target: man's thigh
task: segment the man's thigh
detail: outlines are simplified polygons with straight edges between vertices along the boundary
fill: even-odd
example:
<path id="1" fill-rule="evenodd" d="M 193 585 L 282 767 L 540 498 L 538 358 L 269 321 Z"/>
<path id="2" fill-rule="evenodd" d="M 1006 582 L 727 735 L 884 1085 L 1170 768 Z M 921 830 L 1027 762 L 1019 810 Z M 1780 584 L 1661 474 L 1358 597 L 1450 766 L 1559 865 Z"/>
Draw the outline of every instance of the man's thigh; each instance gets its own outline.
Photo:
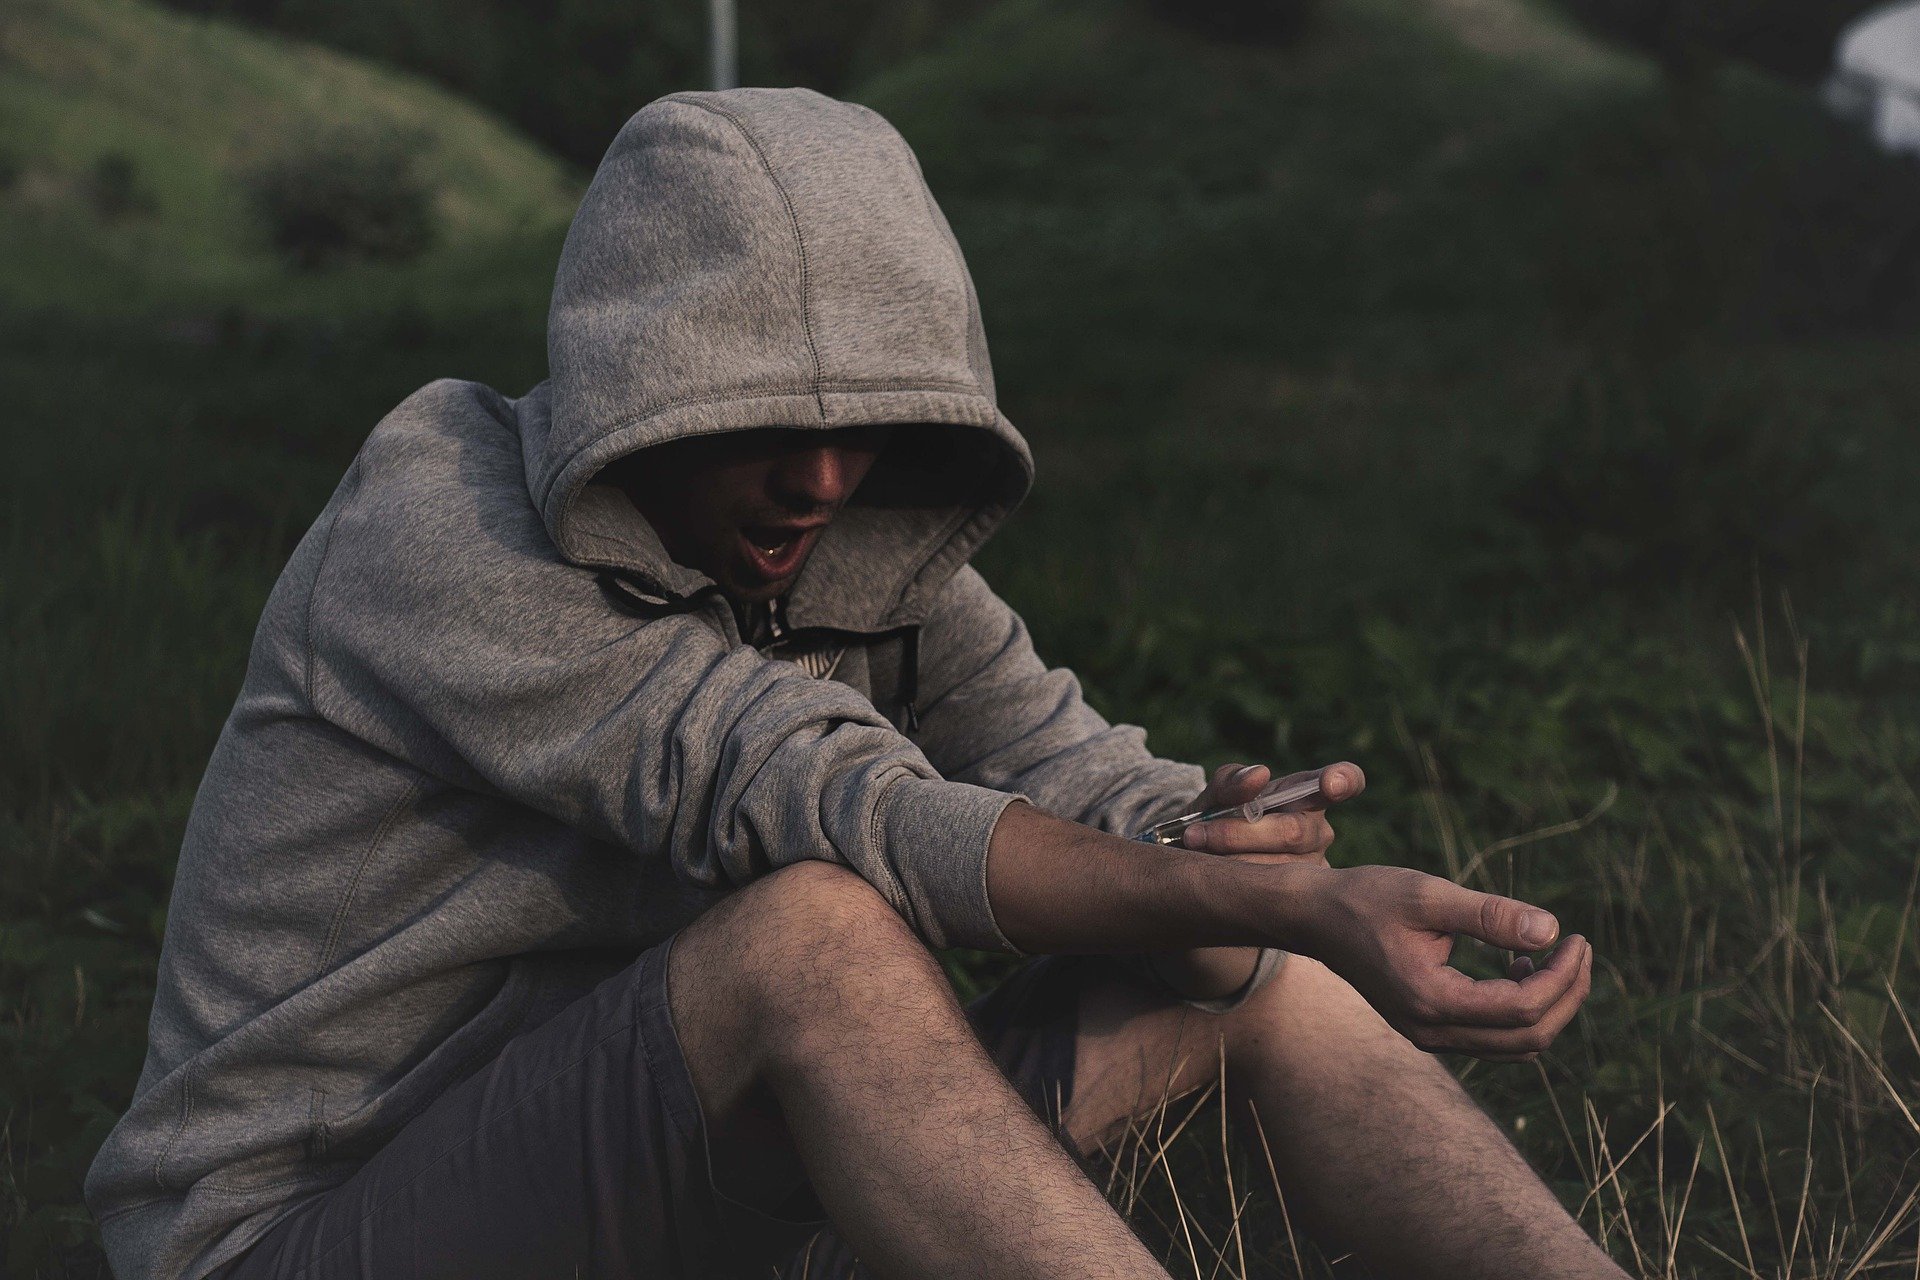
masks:
<path id="1" fill-rule="evenodd" d="M 544 1024 L 510 1042 L 497 1058 L 434 1103 L 343 1184 L 295 1210 L 219 1280 L 331 1280 L 336 1277 L 483 1277 L 710 1276 L 765 1274 L 813 1233 L 819 1224 L 768 1216 L 715 1195 L 707 1165 L 705 1127 L 667 1007 L 666 970 L 671 941 L 654 948 Z"/>

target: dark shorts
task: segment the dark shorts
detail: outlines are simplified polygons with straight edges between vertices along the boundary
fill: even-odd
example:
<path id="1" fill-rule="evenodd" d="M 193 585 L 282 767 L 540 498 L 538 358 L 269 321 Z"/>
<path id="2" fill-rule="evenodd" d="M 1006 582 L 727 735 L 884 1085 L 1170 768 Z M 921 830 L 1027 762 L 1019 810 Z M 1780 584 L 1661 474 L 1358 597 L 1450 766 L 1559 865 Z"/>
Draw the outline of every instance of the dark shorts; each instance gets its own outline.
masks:
<path id="1" fill-rule="evenodd" d="M 538 1277 L 838 1277 L 855 1273 L 852 1255 L 804 1191 L 786 1218 L 761 1212 L 717 1192 L 708 1169 L 705 1125 L 667 1009 L 666 974 L 671 941 L 656 947 L 545 1023 L 511 1041 L 497 1058 L 435 1102 L 346 1182 L 296 1207 L 244 1255 L 213 1274 L 219 1280 L 307 1280 Z M 1024 1098 L 1055 1131 L 1072 1089 L 1079 988 L 1086 981 L 1087 962 L 1063 958 L 1033 960 L 967 1010 L 986 1048 Z"/>

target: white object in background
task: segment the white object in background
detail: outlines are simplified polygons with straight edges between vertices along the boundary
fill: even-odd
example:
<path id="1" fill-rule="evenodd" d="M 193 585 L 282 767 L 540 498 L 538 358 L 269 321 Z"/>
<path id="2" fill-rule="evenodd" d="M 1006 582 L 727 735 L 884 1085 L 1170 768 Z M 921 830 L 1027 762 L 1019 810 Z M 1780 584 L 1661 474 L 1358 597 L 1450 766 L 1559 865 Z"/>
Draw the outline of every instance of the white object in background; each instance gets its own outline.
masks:
<path id="1" fill-rule="evenodd" d="M 1920 0 L 1904 0 L 1866 13 L 1843 32 L 1837 46 L 1834 70 L 1823 90 L 1823 97 L 1834 110 L 1869 126 L 1878 144 L 1886 150 L 1920 156 Z"/>
<path id="2" fill-rule="evenodd" d="M 737 17 L 735 0 L 709 0 L 710 16 L 711 89 L 724 90 L 738 87 L 737 50 Z"/>

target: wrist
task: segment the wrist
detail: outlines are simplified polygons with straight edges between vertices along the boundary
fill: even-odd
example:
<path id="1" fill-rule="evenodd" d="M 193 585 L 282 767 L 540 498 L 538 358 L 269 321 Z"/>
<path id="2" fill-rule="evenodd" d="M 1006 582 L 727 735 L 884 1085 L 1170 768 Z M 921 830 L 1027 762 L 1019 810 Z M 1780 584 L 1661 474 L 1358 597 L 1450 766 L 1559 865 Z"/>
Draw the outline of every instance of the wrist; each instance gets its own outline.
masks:
<path id="1" fill-rule="evenodd" d="M 1271 946 L 1309 956 L 1318 953 L 1340 872 L 1317 863 L 1251 863 L 1213 857 L 1202 867 L 1198 894 L 1202 901 L 1198 914 L 1217 922 L 1213 942 L 1231 945 Z"/>
<path id="2" fill-rule="evenodd" d="M 1189 924 L 1183 949 L 1273 948 L 1318 958 L 1337 937 L 1343 912 L 1339 900 L 1346 873 L 1317 862 L 1261 863 L 1201 854 L 1197 859 L 1170 863 L 1166 870 L 1176 882 L 1165 901 Z"/>

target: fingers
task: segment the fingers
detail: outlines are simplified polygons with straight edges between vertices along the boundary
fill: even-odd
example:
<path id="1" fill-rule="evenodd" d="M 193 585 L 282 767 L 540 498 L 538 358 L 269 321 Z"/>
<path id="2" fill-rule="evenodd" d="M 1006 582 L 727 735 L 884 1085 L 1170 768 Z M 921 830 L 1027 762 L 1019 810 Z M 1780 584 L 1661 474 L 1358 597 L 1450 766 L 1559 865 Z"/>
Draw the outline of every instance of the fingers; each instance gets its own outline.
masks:
<path id="1" fill-rule="evenodd" d="M 1431 971 L 1418 998 L 1421 1020 L 1435 1026 L 1456 1026 L 1496 1029 L 1522 1029 L 1537 1026 L 1578 981 L 1592 950 L 1584 938 L 1570 938 L 1533 972 L 1522 979 L 1495 979 L 1476 981 L 1457 970 L 1442 965 Z"/>
<path id="2" fill-rule="evenodd" d="M 1295 773 L 1280 779 L 1281 784 L 1292 784 L 1312 780 L 1318 782 L 1318 792 L 1313 796 L 1286 806 L 1286 812 L 1322 810 L 1332 804 L 1344 802 L 1361 793 L 1366 785 L 1365 775 L 1358 765 L 1343 761 L 1312 770 Z"/>
<path id="3" fill-rule="evenodd" d="M 1330 803 L 1338 803 L 1359 794 L 1365 787 L 1365 774 L 1352 762 L 1339 762 L 1321 768 L 1292 774 L 1280 779 L 1282 785 L 1311 780 L 1318 781 L 1320 794 L 1249 823 L 1233 818 L 1193 826 L 1183 835 L 1183 843 L 1188 849 L 1229 855 L 1265 854 L 1312 857 L 1324 855 L 1333 838 L 1332 827 L 1320 813 Z M 1196 805 L 1202 809 L 1241 804 L 1254 798 L 1273 781 L 1268 766 L 1231 763 L 1217 767 Z"/>
<path id="4" fill-rule="evenodd" d="M 1278 781 L 1286 785 L 1315 779 L 1319 784 L 1319 795 L 1290 806 L 1289 810 L 1325 809 L 1329 803 L 1340 803 L 1359 795 L 1366 787 L 1364 771 L 1352 762 L 1342 761 L 1313 770 L 1300 771 L 1283 777 Z M 1218 804 L 1245 803 L 1267 786 L 1274 776 L 1268 766 L 1228 763 L 1214 770 L 1203 796 Z"/>
<path id="5" fill-rule="evenodd" d="M 1271 778 L 1271 771 L 1267 766 L 1230 763 L 1221 766 L 1214 771 L 1200 801 L 1202 807 L 1214 807 L 1231 804 L 1243 804 L 1258 794 Z"/>
<path id="6" fill-rule="evenodd" d="M 1427 883 L 1418 923 L 1442 933 L 1464 933 L 1509 951 L 1538 951 L 1550 946 L 1558 935 L 1559 924 L 1550 913 L 1520 901 L 1469 889 L 1432 877 Z"/>
<path id="7" fill-rule="evenodd" d="M 1431 1052 L 1459 1052 L 1496 1061 L 1529 1061 L 1547 1048 L 1574 1017 L 1591 990 L 1592 951 L 1583 938 L 1568 938 L 1535 978 L 1545 974 L 1549 968 L 1564 968 L 1570 977 L 1558 997 L 1527 1025 L 1504 1028 L 1473 1026 L 1427 1026 L 1410 1028 L 1407 1033 L 1416 1045 Z M 1476 985 L 1502 985 L 1497 982 Z"/>
<path id="8" fill-rule="evenodd" d="M 1351 799 L 1364 791 L 1366 784 L 1365 774 L 1357 764 L 1345 761 L 1327 765 L 1319 771 L 1320 783 L 1320 799 L 1308 802 L 1304 807 L 1322 808 L 1329 803 L 1340 803 Z"/>
<path id="9" fill-rule="evenodd" d="M 1323 854 L 1333 841 L 1333 830 L 1323 812 L 1270 812 L 1254 822 L 1231 818 L 1193 825 L 1184 833 L 1183 842 L 1187 848 L 1217 854 L 1278 854 L 1307 856 Z"/>
<path id="10" fill-rule="evenodd" d="M 1406 868 L 1360 867 L 1329 874 L 1320 884 L 1359 927 L 1321 939 L 1337 954 L 1345 933 L 1371 934 L 1379 950 L 1363 948 L 1328 959 L 1414 1044 L 1431 1052 L 1454 1051 L 1501 1059 L 1522 1058 L 1541 1052 L 1570 1021 L 1590 990 L 1592 951 L 1585 938 L 1569 937 L 1537 966 L 1529 958 L 1513 961 L 1505 978 L 1477 981 L 1448 965 L 1449 935 L 1466 934 L 1510 951 L 1538 951 L 1552 943 L 1560 927 L 1551 914 L 1521 901 L 1475 891 Z"/>

